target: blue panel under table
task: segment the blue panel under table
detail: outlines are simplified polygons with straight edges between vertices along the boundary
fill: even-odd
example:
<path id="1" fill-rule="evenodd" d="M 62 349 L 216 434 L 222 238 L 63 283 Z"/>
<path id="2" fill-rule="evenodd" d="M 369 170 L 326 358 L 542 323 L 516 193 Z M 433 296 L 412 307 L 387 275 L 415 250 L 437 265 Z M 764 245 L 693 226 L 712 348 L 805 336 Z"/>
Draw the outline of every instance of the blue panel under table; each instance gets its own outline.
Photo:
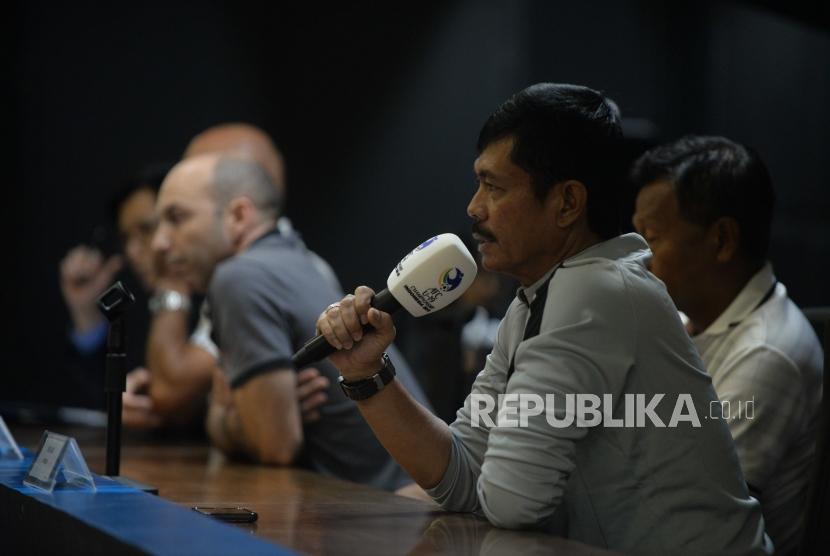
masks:
<path id="1" fill-rule="evenodd" d="M 272 555 L 293 554 L 286 549 L 254 537 L 235 528 L 157 497 L 120 484 L 106 477 L 94 475 L 97 491 L 93 492 L 72 486 L 58 485 L 51 495 L 21 483 L 32 462 L 32 453 L 23 460 L 0 460 L 0 544 L 3 548 L 16 547 L 24 554 L 48 550 L 57 554 L 80 552 L 86 554 L 107 554 L 116 549 L 121 553 L 217 555 L 231 554 Z"/>

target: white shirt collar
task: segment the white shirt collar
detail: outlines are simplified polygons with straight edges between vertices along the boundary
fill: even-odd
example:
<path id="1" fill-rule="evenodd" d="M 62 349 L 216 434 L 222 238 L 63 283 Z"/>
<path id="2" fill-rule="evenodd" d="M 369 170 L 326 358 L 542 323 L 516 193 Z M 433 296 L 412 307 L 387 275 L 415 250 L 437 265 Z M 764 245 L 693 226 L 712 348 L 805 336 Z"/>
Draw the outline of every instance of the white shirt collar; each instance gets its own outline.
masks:
<path id="1" fill-rule="evenodd" d="M 724 312 L 698 336 L 719 335 L 727 332 L 753 312 L 770 292 L 772 287 L 776 284 L 776 279 L 770 262 L 766 262 L 763 266 L 747 283 L 741 291 L 733 300 Z"/>

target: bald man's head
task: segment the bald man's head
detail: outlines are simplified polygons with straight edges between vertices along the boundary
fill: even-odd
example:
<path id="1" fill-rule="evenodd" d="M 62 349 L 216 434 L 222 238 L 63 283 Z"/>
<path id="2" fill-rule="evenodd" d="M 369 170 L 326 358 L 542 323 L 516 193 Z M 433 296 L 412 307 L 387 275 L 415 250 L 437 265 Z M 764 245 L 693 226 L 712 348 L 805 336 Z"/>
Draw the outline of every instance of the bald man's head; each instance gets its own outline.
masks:
<path id="1" fill-rule="evenodd" d="M 223 208 L 229 204 L 232 199 L 239 197 L 248 197 L 265 219 L 276 221 L 281 213 L 283 198 L 270 176 L 261 165 L 254 161 L 246 158 L 239 158 L 235 156 L 221 155 L 217 159 L 213 170 L 212 189 L 219 208 Z"/>
<path id="2" fill-rule="evenodd" d="M 281 207 L 281 196 L 267 172 L 253 160 L 224 154 L 203 154 L 183 160 L 169 173 L 160 190 L 156 207 L 159 223 L 153 239 L 153 251 L 164 260 L 168 273 L 182 277 L 195 291 L 204 292 L 217 263 L 244 249 L 254 239 L 275 225 Z"/>
<path id="3" fill-rule="evenodd" d="M 213 184 L 220 157 L 216 155 L 204 155 L 185 160 L 174 167 L 165 179 L 160 190 L 156 204 L 158 223 L 153 239 L 152 248 L 157 258 L 163 262 L 163 274 L 176 277 L 186 282 L 194 291 L 205 292 L 213 272 L 218 262 L 234 254 L 233 243 L 224 226 L 224 213 L 219 209 Z"/>
<path id="4" fill-rule="evenodd" d="M 189 158 L 195 156 L 212 153 L 227 154 L 254 160 L 265 169 L 274 184 L 283 196 L 285 195 L 285 171 L 283 157 L 269 136 L 262 130 L 249 124 L 241 123 L 226 123 L 209 128 L 192 139 L 185 152 L 183 158 Z"/>
<path id="5" fill-rule="evenodd" d="M 197 198 L 208 198 L 215 203 L 217 211 L 222 212 L 234 198 L 246 197 L 261 214 L 263 219 L 276 221 L 281 213 L 282 197 L 270 176 L 260 164 L 249 158 L 227 153 L 211 153 L 192 156 L 183 160 L 172 169 L 162 188 L 164 191 Z"/>

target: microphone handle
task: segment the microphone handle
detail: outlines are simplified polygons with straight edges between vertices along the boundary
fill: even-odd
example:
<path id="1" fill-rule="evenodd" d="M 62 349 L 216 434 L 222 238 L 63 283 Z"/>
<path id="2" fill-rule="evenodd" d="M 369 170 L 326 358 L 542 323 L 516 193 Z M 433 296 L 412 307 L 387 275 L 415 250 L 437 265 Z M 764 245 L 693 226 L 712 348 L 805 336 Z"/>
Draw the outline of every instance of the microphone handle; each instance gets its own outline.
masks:
<path id="1" fill-rule="evenodd" d="M 325 337 L 321 336 L 316 336 L 299 349 L 292 357 L 292 362 L 295 368 L 299 370 L 334 353 L 338 349 L 327 341 Z M 400 304 L 386 287 L 372 297 L 371 306 L 381 311 L 389 313 L 393 313 L 401 308 Z M 368 322 L 363 328 L 364 333 L 368 333 L 375 328 Z"/>

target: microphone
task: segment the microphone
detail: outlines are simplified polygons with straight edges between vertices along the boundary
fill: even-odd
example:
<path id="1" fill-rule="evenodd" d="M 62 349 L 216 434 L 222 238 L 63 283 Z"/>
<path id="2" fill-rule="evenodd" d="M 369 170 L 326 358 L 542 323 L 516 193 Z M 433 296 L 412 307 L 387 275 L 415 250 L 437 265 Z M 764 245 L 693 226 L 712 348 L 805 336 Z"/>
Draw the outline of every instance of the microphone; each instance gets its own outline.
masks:
<path id="1" fill-rule="evenodd" d="M 426 240 L 401 259 L 391 272 L 387 280 L 387 288 L 375 294 L 370 305 L 383 312 L 392 313 L 402 308 L 415 317 L 421 317 L 442 309 L 458 299 L 474 281 L 477 271 L 475 260 L 458 237 L 450 233 L 444 233 Z M 308 342 L 293 355 L 292 361 L 296 369 L 305 367 L 337 351 L 323 336 L 317 336 Z M 374 328 L 371 324 L 366 324 L 363 332 L 369 332 Z"/>

